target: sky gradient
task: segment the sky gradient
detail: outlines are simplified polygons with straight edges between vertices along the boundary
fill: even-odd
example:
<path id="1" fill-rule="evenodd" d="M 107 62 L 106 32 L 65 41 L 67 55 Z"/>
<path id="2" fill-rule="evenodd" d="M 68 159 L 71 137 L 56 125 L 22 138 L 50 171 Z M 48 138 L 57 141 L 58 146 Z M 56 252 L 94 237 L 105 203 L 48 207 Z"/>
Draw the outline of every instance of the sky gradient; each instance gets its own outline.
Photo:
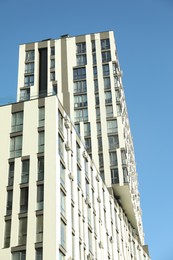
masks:
<path id="1" fill-rule="evenodd" d="M 114 30 L 120 64 L 123 72 L 123 82 L 134 144 L 141 199 L 141 203 L 146 244 L 148 244 L 152 260 L 173 260 L 172 236 L 173 232 L 173 190 L 172 186 L 173 180 L 173 171 L 171 165 L 173 158 L 173 136 L 173 60 L 173 0 L 148 0 L 142 1 L 138 0 L 126 0 L 88 1 L 82 2 L 78 0 L 71 1 L 45 0 L 0 0 L 0 52 L 1 56 L 0 63 L 0 86 L 1 90 L 0 97 L 0 104 L 16 100 L 17 75 L 18 67 L 18 44 L 42 40 L 48 38 L 58 38 L 64 34 L 77 35 L 108 30 Z"/>

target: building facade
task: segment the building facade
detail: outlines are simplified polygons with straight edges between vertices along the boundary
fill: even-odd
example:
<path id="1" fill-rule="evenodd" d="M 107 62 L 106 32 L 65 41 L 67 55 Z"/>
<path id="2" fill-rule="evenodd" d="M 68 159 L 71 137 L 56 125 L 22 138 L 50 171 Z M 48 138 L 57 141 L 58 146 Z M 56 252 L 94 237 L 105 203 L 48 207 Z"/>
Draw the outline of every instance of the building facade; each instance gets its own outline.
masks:
<path id="1" fill-rule="evenodd" d="M 0 189 L 2 193 L 0 200 L 0 229 L 4 231 L 1 240 L 0 259 L 25 260 L 35 259 L 39 260 L 56 259 L 113 259 L 124 260 L 135 259 L 140 260 L 149 259 L 148 250 L 144 243 L 140 203 L 133 145 L 128 118 L 122 82 L 122 73 L 119 66 L 113 31 L 71 37 L 65 35 L 56 40 L 48 39 L 43 41 L 21 45 L 19 51 L 19 59 L 17 103 L 0 107 L 0 115 L 6 118 L 1 130 L 0 147 L 3 147 L 0 157 L 1 173 Z"/>

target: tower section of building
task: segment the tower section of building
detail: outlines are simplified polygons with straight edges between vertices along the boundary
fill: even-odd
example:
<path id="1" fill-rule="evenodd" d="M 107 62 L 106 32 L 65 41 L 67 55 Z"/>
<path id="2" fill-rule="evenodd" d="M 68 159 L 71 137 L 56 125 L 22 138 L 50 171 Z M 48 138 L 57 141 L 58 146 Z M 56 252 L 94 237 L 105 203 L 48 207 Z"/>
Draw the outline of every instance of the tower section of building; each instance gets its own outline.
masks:
<path id="1" fill-rule="evenodd" d="M 89 155 L 93 160 L 111 194 L 119 201 L 129 220 L 138 234 L 142 244 L 144 243 L 144 238 L 142 224 L 140 202 L 134 152 L 127 111 L 122 81 L 122 73 L 120 69 L 113 31 L 99 33 L 90 34 L 73 37 L 65 35 L 58 39 L 54 40 L 50 39 L 40 42 L 25 44 L 20 46 L 18 86 L 18 101 L 32 99 L 57 94 L 59 99 L 82 139 Z"/>

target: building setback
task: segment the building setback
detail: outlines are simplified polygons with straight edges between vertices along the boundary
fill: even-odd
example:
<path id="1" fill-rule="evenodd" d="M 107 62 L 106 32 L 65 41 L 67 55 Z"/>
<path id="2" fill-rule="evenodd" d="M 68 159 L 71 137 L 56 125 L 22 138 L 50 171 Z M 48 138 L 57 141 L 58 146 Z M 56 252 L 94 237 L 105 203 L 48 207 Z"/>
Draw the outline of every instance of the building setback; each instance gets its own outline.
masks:
<path id="1" fill-rule="evenodd" d="M 149 260 L 148 248 L 144 243 L 144 238 L 136 169 L 133 147 L 122 81 L 122 73 L 119 66 L 113 31 L 104 32 L 73 37 L 65 35 L 55 40 L 49 39 L 39 42 L 24 44 L 20 45 L 18 78 L 17 103 L 0 107 L 0 118 L 6 118 L 1 128 L 0 145 L 0 189 L 1 193 L 0 202 L 0 230 L 2 230 L 0 255 L 0 259 L 8 260 L 42 260 L 75 259 L 83 260 L 88 259 Z"/>

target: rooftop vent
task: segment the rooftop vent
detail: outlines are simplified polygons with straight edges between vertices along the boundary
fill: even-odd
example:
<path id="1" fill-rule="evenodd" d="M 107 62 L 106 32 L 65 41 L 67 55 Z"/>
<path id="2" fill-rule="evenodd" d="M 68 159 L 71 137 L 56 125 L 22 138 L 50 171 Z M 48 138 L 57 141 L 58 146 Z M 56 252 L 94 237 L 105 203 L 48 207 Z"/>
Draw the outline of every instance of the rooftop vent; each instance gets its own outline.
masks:
<path id="1" fill-rule="evenodd" d="M 65 38 L 69 37 L 69 34 L 65 34 L 60 36 L 61 38 Z"/>

